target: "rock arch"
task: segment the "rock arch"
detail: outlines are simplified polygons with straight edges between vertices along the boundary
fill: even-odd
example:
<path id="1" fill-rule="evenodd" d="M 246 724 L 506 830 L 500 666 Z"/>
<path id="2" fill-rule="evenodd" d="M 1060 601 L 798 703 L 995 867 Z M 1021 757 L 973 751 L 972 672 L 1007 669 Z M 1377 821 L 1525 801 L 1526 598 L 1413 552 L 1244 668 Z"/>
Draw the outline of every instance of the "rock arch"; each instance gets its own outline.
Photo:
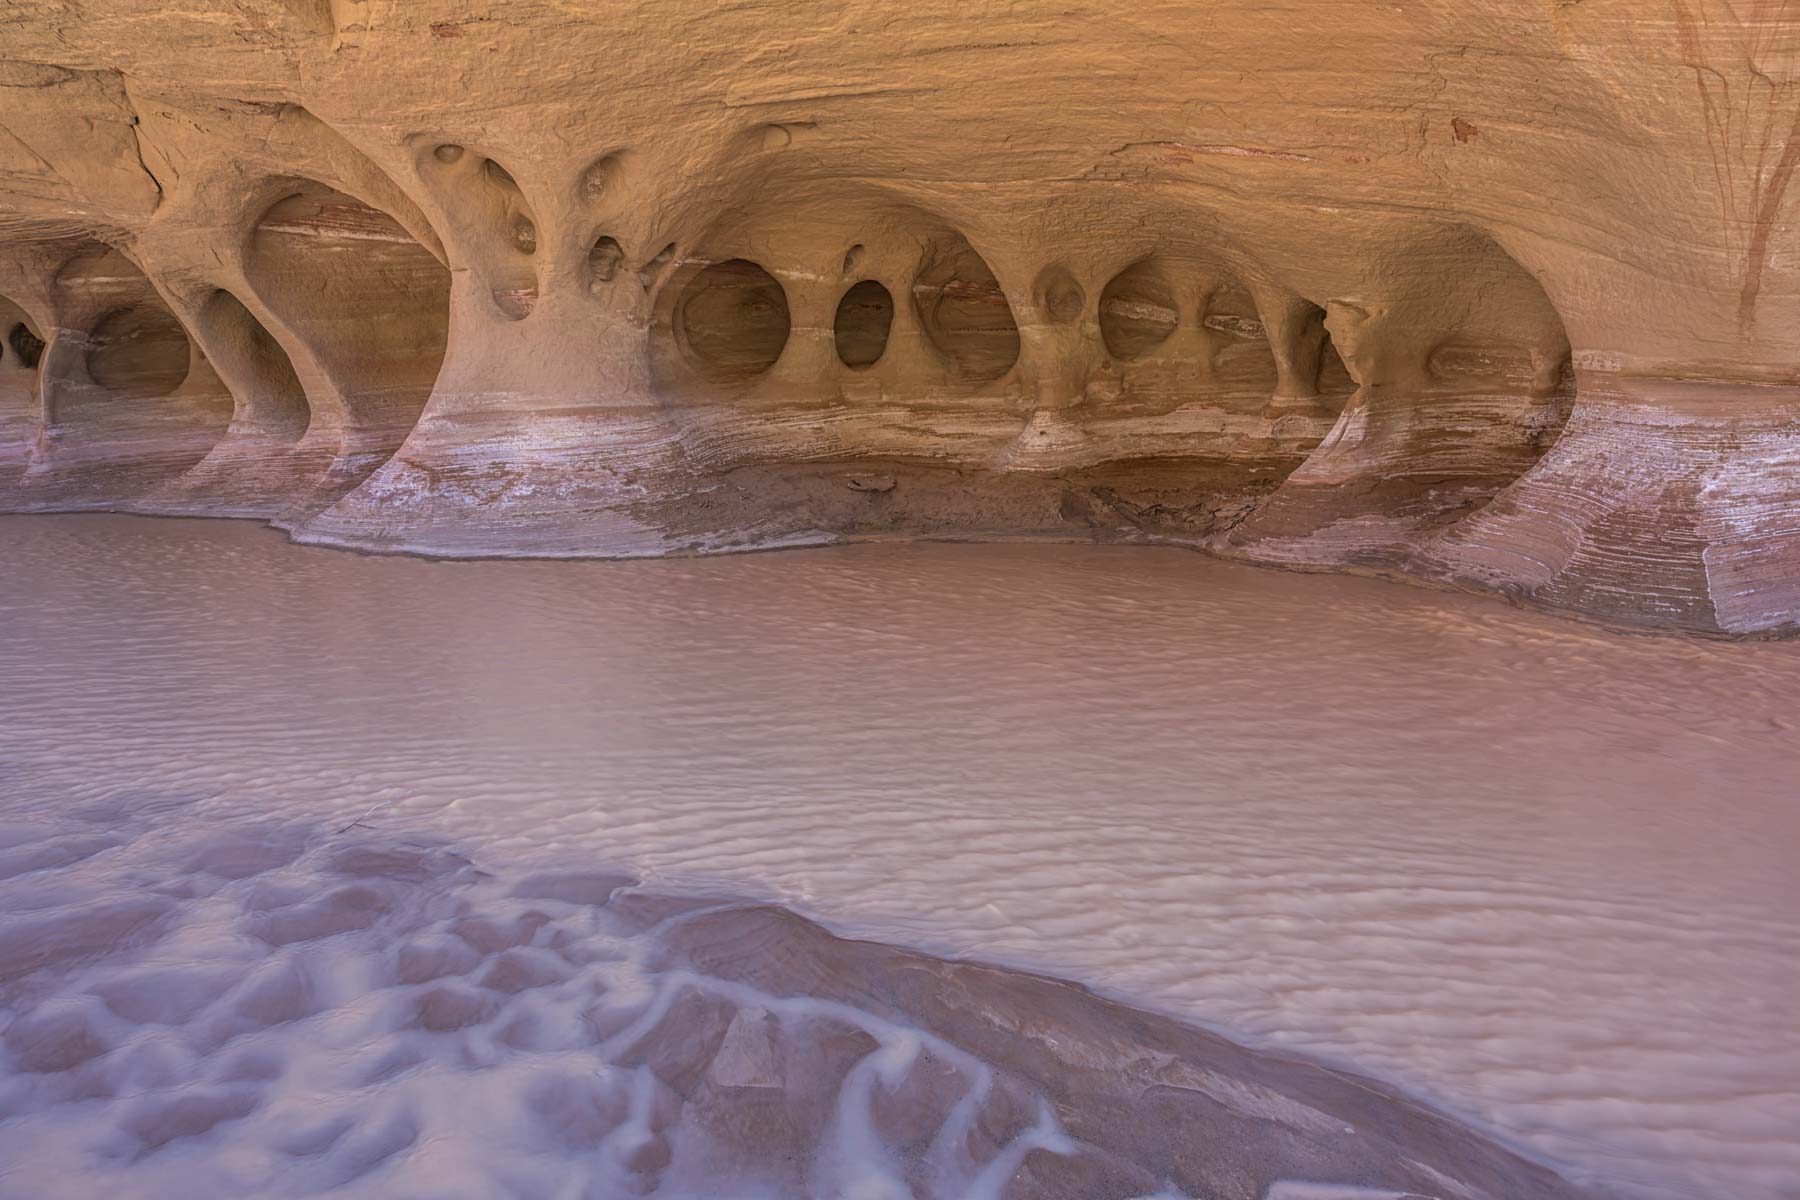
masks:
<path id="1" fill-rule="evenodd" d="M 306 432 L 311 416 L 305 391 L 284 348 L 231 291 L 217 288 L 200 308 L 196 323 L 213 351 L 214 366 L 232 387 L 237 400 L 232 429 L 233 434 L 251 434 L 283 444 L 297 443 Z"/>
<path id="2" fill-rule="evenodd" d="M 1532 468 L 1556 440 L 1575 399 L 1568 336 L 1543 287 L 1486 233 L 1461 224 L 1408 228 L 1388 240 L 1371 275 L 1382 283 L 1359 295 L 1312 298 L 1291 325 L 1309 330 L 1313 306 L 1325 310 L 1324 327 L 1357 388 L 1326 438 L 1273 497 L 1232 534 L 1231 543 L 1257 557 L 1279 561 L 1397 568 L 1415 562 L 1424 547 L 1476 512 Z M 1290 379 L 1305 374 L 1290 365 Z"/>
<path id="3" fill-rule="evenodd" d="M 307 393 L 315 436 L 339 435 L 367 472 L 393 451 L 418 419 L 443 362 L 448 332 L 449 271 L 390 215 L 314 181 L 295 180 L 292 191 L 269 207 L 254 224 L 244 271 L 262 307 L 271 314 L 292 351 L 293 366 Z"/>
<path id="4" fill-rule="evenodd" d="M 280 516 L 309 493 L 330 470 L 336 456 L 336 435 L 310 446 L 303 446 L 312 418 L 306 391 L 283 345 L 233 292 L 218 287 L 188 306 L 194 337 L 233 396 L 232 418 L 226 433 L 198 465 L 144 496 L 141 506 L 155 512 L 252 517 Z"/>
<path id="5" fill-rule="evenodd" d="M 181 321 L 131 257 L 113 245 L 87 242 L 46 248 L 45 261 L 56 264 L 43 297 L 51 325 L 32 334 L 43 339 L 34 392 L 38 429 L 28 464 L 15 489 L 16 508 L 130 507 L 148 490 L 199 462 L 223 433 L 230 417 L 231 398 Z"/>
<path id="6" fill-rule="evenodd" d="M 911 299 L 927 341 L 964 382 L 977 386 L 997 381 L 1009 373 L 1020 358 L 1020 330 L 1008 298 L 988 263 L 963 236 L 952 234 L 930 246 L 910 288 Z"/>

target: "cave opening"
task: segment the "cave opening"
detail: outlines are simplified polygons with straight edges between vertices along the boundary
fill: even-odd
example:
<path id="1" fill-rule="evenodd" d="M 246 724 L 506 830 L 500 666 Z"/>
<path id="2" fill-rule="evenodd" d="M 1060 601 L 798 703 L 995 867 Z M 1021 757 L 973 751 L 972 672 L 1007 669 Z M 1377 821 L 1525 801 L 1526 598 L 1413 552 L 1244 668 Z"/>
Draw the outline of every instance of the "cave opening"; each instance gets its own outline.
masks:
<path id="1" fill-rule="evenodd" d="M 758 264 L 742 258 L 707 265 L 686 284 L 676 311 L 678 339 L 693 364 L 707 377 L 724 382 L 749 380 L 769 370 L 779 358 L 791 332 L 791 318 L 785 291 L 777 280 Z"/>
<path id="2" fill-rule="evenodd" d="M 894 312 L 893 296 L 884 285 L 875 280 L 862 280 L 846 291 L 840 300 L 834 321 L 835 348 L 841 362 L 855 370 L 872 366 L 882 358 L 888 343 Z"/>
<path id="3" fill-rule="evenodd" d="M 18 360 L 25 369 L 34 370 L 39 366 L 46 342 L 33 333 L 25 323 L 19 322 L 13 325 L 7 334 L 6 342 Z"/>
<path id="4" fill-rule="evenodd" d="M 298 181 L 296 192 L 270 207 L 254 229 L 247 265 L 249 281 L 272 317 L 294 333 L 325 370 L 344 409 L 341 418 L 351 427 L 399 432 L 415 424 L 441 368 L 447 340 L 450 278 L 448 270 L 391 216 L 343 193 L 310 181 Z"/>
<path id="5" fill-rule="evenodd" d="M 1125 268 L 1103 288 L 1099 309 L 1099 324 L 1104 344 L 1114 357 L 1125 360 L 1142 357 L 1167 340 L 1175 331 L 1179 323 L 1178 311 L 1168 281 L 1149 262 L 1140 262 Z"/>
<path id="6" fill-rule="evenodd" d="M 157 398 L 173 393 L 187 377 L 192 350 L 186 332 L 174 316 L 161 306 L 144 303 L 116 309 L 101 318 L 88 336 L 84 364 L 90 381 L 109 392 L 135 398 Z"/>
<path id="7" fill-rule="evenodd" d="M 986 261 L 966 241 L 931 260 L 915 279 L 912 290 L 916 312 L 928 341 L 968 383 L 979 384 L 998 380 L 1009 372 L 1018 359 L 1021 345 L 1019 330 L 1006 294 Z"/>
<path id="8" fill-rule="evenodd" d="M 611 236 L 600 236 L 590 250 L 587 260 L 588 271 L 591 283 L 608 283 L 614 279 L 624 258 L 624 252 L 619 242 Z"/>

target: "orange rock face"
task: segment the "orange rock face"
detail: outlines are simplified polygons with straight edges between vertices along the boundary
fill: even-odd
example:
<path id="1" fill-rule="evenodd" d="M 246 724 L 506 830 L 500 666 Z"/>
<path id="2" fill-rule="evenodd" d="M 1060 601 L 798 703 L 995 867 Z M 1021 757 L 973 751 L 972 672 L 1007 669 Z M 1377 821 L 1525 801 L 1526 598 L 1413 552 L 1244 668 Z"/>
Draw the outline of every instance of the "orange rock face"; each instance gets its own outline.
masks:
<path id="1" fill-rule="evenodd" d="M 641 555 L 829 542 L 868 536 L 1061 537 L 1177 542 L 1259 561 L 1399 574 L 1639 625 L 1755 637 L 1800 629 L 1800 244 L 1790 186 L 1800 158 L 1800 15 L 1787 0 L 1430 1 L 1377 7 L 1308 0 L 1021 5 L 1003 11 L 945 3 L 724 6 L 693 0 L 588 7 L 524 0 L 482 14 L 439 0 L 282 0 L 256 15 L 223 0 L 16 0 L 0 28 L 0 504 L 13 511 L 91 508 L 265 517 L 309 542 L 452 555 Z"/>

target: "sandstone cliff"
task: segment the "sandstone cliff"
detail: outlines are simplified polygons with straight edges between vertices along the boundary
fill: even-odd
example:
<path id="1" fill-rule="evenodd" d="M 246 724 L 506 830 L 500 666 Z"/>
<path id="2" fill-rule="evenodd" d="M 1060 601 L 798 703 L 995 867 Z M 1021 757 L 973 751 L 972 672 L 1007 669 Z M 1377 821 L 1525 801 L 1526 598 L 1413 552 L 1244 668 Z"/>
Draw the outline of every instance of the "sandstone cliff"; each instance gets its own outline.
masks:
<path id="1" fill-rule="evenodd" d="M 957 4 L 336 0 L 12 0 L 0 30 L 0 506 L 17 511 L 93 508 L 264 517 L 305 541 L 448 555 L 637 555 L 815 543 L 867 536 L 1059 536 L 1175 542 L 1282 565 L 1406 574 L 1633 624 L 1749 636 L 1800 628 L 1800 209 L 1787 194 L 1800 156 L 1800 4 L 1781 0 L 1433 0 L 1382 6 L 1323 0 Z"/>

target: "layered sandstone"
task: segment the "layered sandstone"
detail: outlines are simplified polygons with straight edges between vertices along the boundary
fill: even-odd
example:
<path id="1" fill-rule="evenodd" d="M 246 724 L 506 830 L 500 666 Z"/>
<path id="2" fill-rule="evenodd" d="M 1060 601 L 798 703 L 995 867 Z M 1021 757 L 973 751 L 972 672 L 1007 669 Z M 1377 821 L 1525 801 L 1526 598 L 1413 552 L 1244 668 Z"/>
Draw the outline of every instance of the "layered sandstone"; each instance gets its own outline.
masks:
<path id="1" fill-rule="evenodd" d="M 1800 157 L 1800 10 L 1787 0 L 1432 0 L 1396 6 L 1269 0 L 1193 4 L 833 5 L 454 3 L 449 0 L 184 0 L 18 0 L 0 20 L 0 502 L 13 511 L 89 508 L 263 517 L 309 542 L 448 555 L 639 555 L 819 543 L 859 537 L 1086 537 L 1176 542 L 1285 566 L 1366 570 L 1488 590 L 1609 620 L 1710 633 L 1770 635 L 1800 628 L 1800 266 L 1789 186 Z"/>

